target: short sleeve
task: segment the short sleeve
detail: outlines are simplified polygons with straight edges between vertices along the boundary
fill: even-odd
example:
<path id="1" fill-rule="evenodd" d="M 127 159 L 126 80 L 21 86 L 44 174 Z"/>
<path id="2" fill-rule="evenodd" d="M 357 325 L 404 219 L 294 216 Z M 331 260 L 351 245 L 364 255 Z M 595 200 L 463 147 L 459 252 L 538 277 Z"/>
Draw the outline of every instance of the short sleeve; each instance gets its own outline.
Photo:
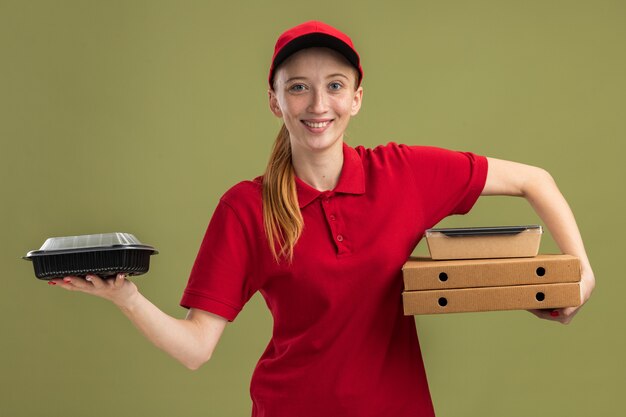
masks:
<path id="1" fill-rule="evenodd" d="M 447 216 L 455 214 L 465 214 L 472 208 L 480 195 L 485 185 L 488 167 L 487 158 L 470 152 L 461 152 L 434 147 L 420 146 L 402 146 L 410 163 L 421 198 L 421 208 L 424 214 L 427 225 L 434 225 Z"/>
<path id="2" fill-rule="evenodd" d="M 209 223 L 181 300 L 180 305 L 186 308 L 198 308 L 221 316 L 230 321 L 234 320 L 245 304 L 257 290 L 252 283 L 252 277 L 250 241 L 243 224 L 232 207 L 222 199 L 219 203 Z"/>

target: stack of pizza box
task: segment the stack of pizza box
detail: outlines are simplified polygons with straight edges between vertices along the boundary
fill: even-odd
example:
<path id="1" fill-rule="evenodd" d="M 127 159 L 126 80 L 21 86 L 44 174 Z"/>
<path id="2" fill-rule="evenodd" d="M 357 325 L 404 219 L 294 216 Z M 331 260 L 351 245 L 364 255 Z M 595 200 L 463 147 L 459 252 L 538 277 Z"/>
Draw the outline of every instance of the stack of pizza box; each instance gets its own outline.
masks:
<path id="1" fill-rule="evenodd" d="M 537 254 L 543 229 L 538 225 L 520 226 L 443 229 L 428 229 L 425 234 L 431 258 L 410 258 L 403 267 L 404 289 L 403 296 L 404 315 L 508 310 L 551 309 L 580 305 L 580 264 L 578 258 L 570 255 Z"/>

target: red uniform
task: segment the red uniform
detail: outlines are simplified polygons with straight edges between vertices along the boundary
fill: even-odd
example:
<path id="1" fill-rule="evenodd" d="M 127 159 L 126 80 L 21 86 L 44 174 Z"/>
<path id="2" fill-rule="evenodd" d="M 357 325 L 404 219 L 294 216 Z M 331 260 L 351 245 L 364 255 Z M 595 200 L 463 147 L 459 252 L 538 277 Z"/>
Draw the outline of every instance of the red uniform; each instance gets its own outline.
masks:
<path id="1" fill-rule="evenodd" d="M 304 230 L 294 249 L 293 264 L 274 262 L 264 232 L 262 210 L 261 179 L 241 182 L 226 192 L 219 202 L 206 232 L 181 302 L 182 306 L 206 310 L 232 321 L 254 293 L 260 290 L 274 318 L 273 336 L 255 369 L 251 383 L 254 417 L 386 416 L 401 417 L 434 416 L 413 316 L 403 316 L 401 293 L 404 287 L 400 269 L 426 230 L 448 215 L 466 213 L 473 206 L 484 186 L 487 172 L 487 159 L 481 156 L 431 147 L 390 144 L 373 149 L 344 147 L 344 162 L 339 182 L 333 191 L 320 192 L 296 178 L 299 205 L 304 219 Z"/>

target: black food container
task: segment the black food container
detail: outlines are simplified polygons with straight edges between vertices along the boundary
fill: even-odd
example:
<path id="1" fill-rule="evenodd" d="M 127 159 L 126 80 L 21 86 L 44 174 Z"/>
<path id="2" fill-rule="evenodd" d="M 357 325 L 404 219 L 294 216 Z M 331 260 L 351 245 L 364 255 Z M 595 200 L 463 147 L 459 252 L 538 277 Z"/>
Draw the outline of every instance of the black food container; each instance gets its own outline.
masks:
<path id="1" fill-rule="evenodd" d="M 148 272 L 150 256 L 159 253 L 154 247 L 142 244 L 134 235 L 127 233 L 108 233 L 100 234 L 48 238 L 39 250 L 30 251 L 23 259 L 32 261 L 37 278 L 47 280 L 71 275 L 84 276 L 91 273 L 103 277 L 114 276 L 119 273 L 124 273 L 128 275 L 140 275 Z"/>

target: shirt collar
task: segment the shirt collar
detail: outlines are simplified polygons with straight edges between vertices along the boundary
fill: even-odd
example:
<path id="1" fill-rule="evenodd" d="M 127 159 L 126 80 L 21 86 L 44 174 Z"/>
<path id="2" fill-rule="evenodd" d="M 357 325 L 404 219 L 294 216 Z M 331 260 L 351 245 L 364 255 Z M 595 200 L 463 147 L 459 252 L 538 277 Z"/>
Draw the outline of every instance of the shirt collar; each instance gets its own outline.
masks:
<path id="1" fill-rule="evenodd" d="M 355 149 L 352 148 L 343 142 L 343 165 L 339 180 L 335 188 L 331 191 L 320 191 L 307 184 L 296 176 L 295 177 L 299 206 L 301 209 L 309 204 L 314 200 L 322 195 L 331 195 L 335 193 L 353 194 L 358 195 L 365 193 L 365 186 L 364 171 L 361 158 Z"/>

